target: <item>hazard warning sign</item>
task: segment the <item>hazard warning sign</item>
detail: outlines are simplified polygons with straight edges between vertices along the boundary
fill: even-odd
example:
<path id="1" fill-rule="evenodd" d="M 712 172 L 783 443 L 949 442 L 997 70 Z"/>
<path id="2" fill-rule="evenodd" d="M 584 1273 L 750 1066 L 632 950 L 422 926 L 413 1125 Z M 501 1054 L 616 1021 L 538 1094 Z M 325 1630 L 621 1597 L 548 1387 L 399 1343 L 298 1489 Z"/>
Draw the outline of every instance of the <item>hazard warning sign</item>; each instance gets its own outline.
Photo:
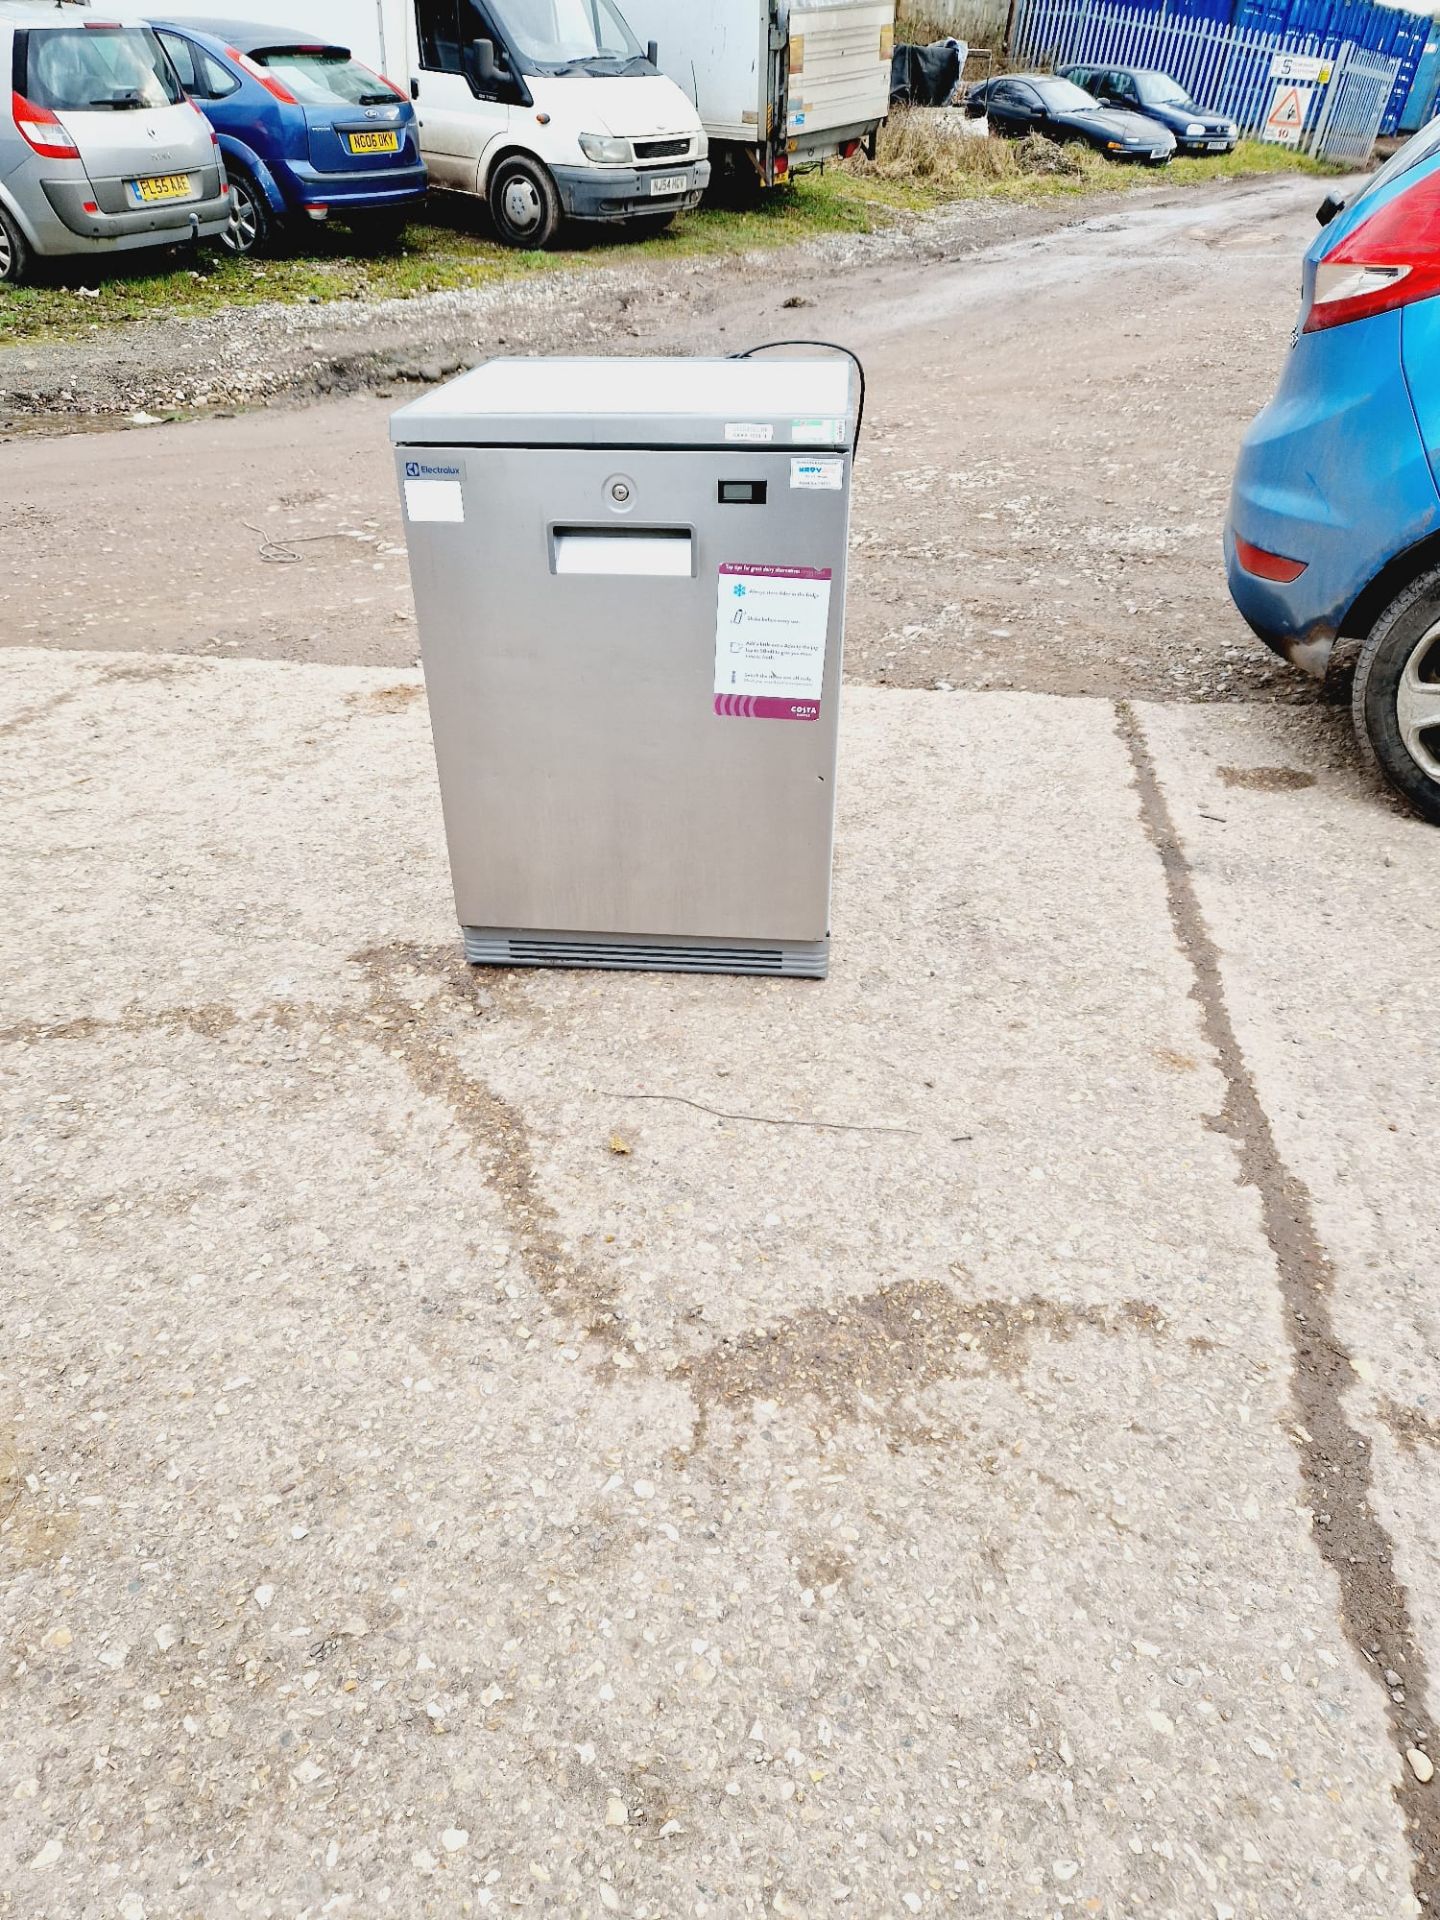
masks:
<path id="1" fill-rule="evenodd" d="M 1262 138 L 1269 142 L 1298 146 L 1305 124 L 1313 87 L 1286 80 L 1276 85 L 1262 131 Z"/>

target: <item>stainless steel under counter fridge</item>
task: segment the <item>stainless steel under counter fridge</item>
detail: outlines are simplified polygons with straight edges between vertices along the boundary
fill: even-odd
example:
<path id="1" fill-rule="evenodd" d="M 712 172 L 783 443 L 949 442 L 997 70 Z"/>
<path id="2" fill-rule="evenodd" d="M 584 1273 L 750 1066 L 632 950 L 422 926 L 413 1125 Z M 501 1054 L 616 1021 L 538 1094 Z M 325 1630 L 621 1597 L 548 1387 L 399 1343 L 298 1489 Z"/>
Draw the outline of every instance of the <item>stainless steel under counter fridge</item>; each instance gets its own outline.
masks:
<path id="1" fill-rule="evenodd" d="M 458 914 L 472 962 L 824 976 L 827 964 L 848 513 L 859 395 L 849 360 L 818 353 L 805 358 L 492 360 L 398 411 L 392 425 Z"/>

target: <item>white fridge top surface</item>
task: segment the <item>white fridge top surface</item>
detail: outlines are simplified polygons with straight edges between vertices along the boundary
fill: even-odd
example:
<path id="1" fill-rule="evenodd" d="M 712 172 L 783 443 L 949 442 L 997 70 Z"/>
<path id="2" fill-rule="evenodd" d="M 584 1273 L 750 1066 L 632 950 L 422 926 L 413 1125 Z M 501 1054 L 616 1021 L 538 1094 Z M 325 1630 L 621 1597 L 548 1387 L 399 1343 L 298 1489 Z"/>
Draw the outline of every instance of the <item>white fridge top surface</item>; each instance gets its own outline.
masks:
<path id="1" fill-rule="evenodd" d="M 635 358 L 494 358 L 398 410 L 391 418 L 391 441 L 400 446 L 566 445 L 815 448 L 849 448 L 854 440 L 858 382 L 847 356 L 809 349 L 787 349 L 751 359 Z"/>

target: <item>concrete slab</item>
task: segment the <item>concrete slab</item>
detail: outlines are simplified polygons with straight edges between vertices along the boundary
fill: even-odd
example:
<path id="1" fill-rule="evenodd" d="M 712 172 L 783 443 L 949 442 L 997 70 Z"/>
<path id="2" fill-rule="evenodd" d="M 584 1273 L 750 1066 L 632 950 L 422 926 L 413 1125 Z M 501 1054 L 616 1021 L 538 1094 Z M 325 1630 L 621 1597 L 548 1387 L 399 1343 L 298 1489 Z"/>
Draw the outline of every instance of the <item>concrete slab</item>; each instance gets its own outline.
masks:
<path id="1" fill-rule="evenodd" d="M 10 1492 L 0 1531 L 12 1706 L 0 1913 L 81 1914 L 822 1913 L 1408 1915 L 1415 1910 L 1384 1703 L 1343 1629 L 1298 1476 L 1284 1319 L 1259 1204 L 1210 1118 L 1225 1100 L 1111 707 L 1035 696 L 848 695 L 835 972 L 828 984 L 467 973 L 457 959 L 419 682 L 373 671 L 26 655 L 5 756 L 4 1121 L 17 1231 L 0 1367 Z"/>
<path id="2" fill-rule="evenodd" d="M 1358 765 L 1346 715 L 1239 708 L 1210 713 L 1148 708 L 1143 719 L 1193 869 L 1197 893 L 1218 947 L 1235 1025 L 1284 1159 L 1305 1184 L 1327 1257 L 1334 1327 L 1348 1364 L 1342 1384 L 1350 1417 L 1374 1455 L 1374 1502 L 1389 1536 L 1422 1654 L 1440 1655 L 1440 1324 L 1433 1281 L 1433 1253 L 1440 1214 L 1434 1146 L 1440 1127 L 1434 988 L 1440 951 L 1440 835 L 1410 815 Z M 1435 1712 L 1434 1685 L 1403 1646 L 1375 1656 L 1401 1676 L 1397 1720 L 1412 1733 Z"/>

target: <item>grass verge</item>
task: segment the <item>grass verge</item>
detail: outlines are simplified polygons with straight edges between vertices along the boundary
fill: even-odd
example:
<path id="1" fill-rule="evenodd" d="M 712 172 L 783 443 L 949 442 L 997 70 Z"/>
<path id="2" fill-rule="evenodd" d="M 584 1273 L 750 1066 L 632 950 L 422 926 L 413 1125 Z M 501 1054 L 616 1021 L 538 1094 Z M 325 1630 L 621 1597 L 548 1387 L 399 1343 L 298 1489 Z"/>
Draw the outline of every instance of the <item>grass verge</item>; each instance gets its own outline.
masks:
<path id="1" fill-rule="evenodd" d="M 628 260 L 731 254 L 835 233 L 872 231 L 902 213 L 980 197 L 1027 202 L 1063 195 L 1212 181 L 1274 171 L 1335 172 L 1285 149 L 1246 141 L 1233 155 L 1173 161 L 1165 171 L 1112 164 L 1083 148 L 1059 148 L 1037 137 L 1015 142 L 969 138 L 945 128 L 950 116 L 903 109 L 883 129 L 878 157 L 802 178 L 753 209 L 705 208 L 679 219 L 666 235 L 638 240 L 619 227 L 550 253 L 517 253 L 490 240 L 484 208 L 457 196 L 441 196 L 427 221 L 410 226 L 403 247 L 370 251 L 341 228 L 305 234 L 305 250 L 262 262 L 239 262 L 218 251 L 60 263 L 35 285 L 0 290 L 0 347 L 80 337 L 160 316 L 201 316 L 271 301 L 292 304 L 412 297 L 453 288 L 471 288 L 590 263 L 617 266 Z"/>

